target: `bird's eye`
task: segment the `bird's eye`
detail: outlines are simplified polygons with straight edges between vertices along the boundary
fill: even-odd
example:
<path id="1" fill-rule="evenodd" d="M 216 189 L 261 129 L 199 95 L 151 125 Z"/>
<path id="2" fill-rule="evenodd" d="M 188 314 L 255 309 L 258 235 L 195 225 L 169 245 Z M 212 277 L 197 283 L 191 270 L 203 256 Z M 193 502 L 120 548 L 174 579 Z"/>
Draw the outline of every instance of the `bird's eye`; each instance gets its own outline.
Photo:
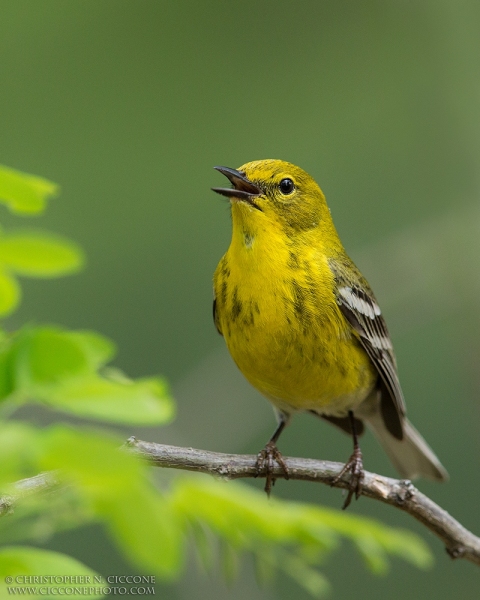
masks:
<path id="1" fill-rule="evenodd" d="M 295 187 L 293 182 L 290 178 L 285 178 L 280 181 L 279 188 L 282 194 L 286 195 L 290 194 L 294 191 Z"/>

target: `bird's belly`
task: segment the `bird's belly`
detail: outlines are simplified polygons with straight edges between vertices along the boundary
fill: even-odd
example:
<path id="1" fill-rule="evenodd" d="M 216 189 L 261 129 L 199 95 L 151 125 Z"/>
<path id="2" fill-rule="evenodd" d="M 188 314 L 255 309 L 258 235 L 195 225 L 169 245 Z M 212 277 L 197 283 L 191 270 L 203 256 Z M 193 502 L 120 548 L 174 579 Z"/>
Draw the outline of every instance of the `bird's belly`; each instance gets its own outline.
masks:
<path id="1" fill-rule="evenodd" d="M 376 374 L 367 355 L 356 339 L 346 327 L 343 331 L 339 330 L 338 324 L 327 320 L 310 323 L 308 327 L 295 325 L 290 318 L 288 322 L 278 317 L 272 320 L 258 319 L 252 324 L 240 323 L 231 324 L 226 340 L 231 355 L 248 381 L 268 398 L 281 410 L 288 412 L 308 410 L 318 410 L 325 414 L 342 416 L 353 409 L 367 397 L 375 384 Z"/>

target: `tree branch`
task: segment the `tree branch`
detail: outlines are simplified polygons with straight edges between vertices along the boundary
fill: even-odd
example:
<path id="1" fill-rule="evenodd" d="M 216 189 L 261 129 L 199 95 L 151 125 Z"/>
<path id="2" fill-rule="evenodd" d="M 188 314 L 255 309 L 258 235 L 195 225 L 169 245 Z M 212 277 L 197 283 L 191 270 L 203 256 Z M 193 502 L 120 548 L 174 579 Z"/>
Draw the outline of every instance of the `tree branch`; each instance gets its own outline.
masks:
<path id="1" fill-rule="evenodd" d="M 480 566 L 480 539 L 464 527 L 444 510 L 414 487 L 410 481 L 393 479 L 365 471 L 362 491 L 363 495 L 393 506 L 411 515 L 441 539 L 445 545 L 447 553 L 454 559 L 463 558 Z M 160 467 L 200 472 L 228 479 L 247 478 L 256 477 L 256 456 L 219 453 L 147 442 L 131 437 L 126 444 L 127 449 L 147 460 L 150 464 Z M 349 475 L 345 476 L 337 482 L 332 483 L 343 467 L 342 463 L 299 458 L 284 457 L 289 473 L 289 479 L 320 482 L 335 487 L 348 489 Z M 0 498 L 0 517 L 13 511 L 17 503 L 26 497 L 34 494 L 47 492 L 60 486 L 58 473 L 50 472 L 16 482 L 12 487 L 11 493 Z M 273 471 L 276 478 L 285 478 L 285 474 L 280 466 L 275 463 Z"/>
<path id="2" fill-rule="evenodd" d="M 20 500 L 44 492 L 49 492 L 60 485 L 55 471 L 40 474 L 33 477 L 20 480 L 14 483 L 11 487 L 11 493 L 0 497 L 0 517 L 11 513 Z"/>
<path id="3" fill-rule="evenodd" d="M 422 493 L 409 480 L 397 480 L 365 471 L 363 483 L 362 495 L 375 499 L 395 507 L 411 515 L 441 539 L 451 559 L 463 558 L 480 566 L 480 539 L 464 527 L 443 509 Z M 256 456 L 219 453 L 147 442 L 132 437 L 127 442 L 127 447 L 142 456 L 155 466 L 200 472 L 229 479 L 256 477 Z M 289 473 L 289 479 L 320 482 L 335 487 L 348 489 L 349 475 L 345 476 L 336 483 L 332 483 L 343 467 L 342 463 L 309 459 L 284 457 Z M 280 466 L 275 463 L 274 472 L 275 478 L 285 478 L 285 474 Z"/>

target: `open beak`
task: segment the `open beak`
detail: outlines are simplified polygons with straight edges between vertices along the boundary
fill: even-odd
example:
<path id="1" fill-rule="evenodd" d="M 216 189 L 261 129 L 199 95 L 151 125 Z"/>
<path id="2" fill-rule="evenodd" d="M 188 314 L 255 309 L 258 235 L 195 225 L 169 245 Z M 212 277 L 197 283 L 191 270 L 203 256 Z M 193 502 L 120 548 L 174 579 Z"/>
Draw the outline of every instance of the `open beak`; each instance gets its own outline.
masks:
<path id="1" fill-rule="evenodd" d="M 234 198 L 246 202 L 255 208 L 261 210 L 259 206 L 254 203 L 254 198 L 262 194 L 262 190 L 255 184 L 251 182 L 245 177 L 245 173 L 227 167 L 219 166 L 213 167 L 228 178 L 232 184 L 234 188 L 212 188 L 213 191 L 229 198 Z"/>

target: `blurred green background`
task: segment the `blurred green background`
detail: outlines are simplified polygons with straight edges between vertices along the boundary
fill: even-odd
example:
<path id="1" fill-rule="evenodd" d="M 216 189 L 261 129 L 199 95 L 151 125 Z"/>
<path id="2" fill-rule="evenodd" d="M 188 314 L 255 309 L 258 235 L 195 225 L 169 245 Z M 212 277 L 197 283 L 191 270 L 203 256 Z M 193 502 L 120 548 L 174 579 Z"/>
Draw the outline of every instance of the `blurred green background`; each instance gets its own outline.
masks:
<path id="1" fill-rule="evenodd" d="M 2 0 L 0 4 L 0 162 L 61 183 L 63 194 L 35 224 L 70 236 L 84 246 L 89 258 L 88 270 L 78 276 L 52 282 L 26 280 L 24 305 L 6 324 L 13 329 L 28 321 L 55 322 L 72 327 L 97 329 L 120 345 L 116 364 L 134 377 L 162 372 L 170 380 L 178 403 L 178 418 L 170 428 L 129 431 L 147 439 L 230 452 L 258 452 L 275 425 L 269 405 L 242 380 L 211 320 L 211 274 L 230 240 L 228 205 L 208 189 L 225 181 L 211 168 L 216 164 L 236 167 L 255 158 L 282 158 L 302 166 L 316 178 L 325 192 L 342 239 L 376 291 L 392 333 L 410 417 L 436 451 L 452 477 L 447 485 L 419 482 L 418 486 L 469 528 L 480 534 L 479 473 L 480 317 L 478 312 L 480 232 L 479 174 L 480 150 L 480 4 L 474 0 L 380 1 L 244 1 Z M 367 572 L 354 551 L 346 546 L 323 567 L 334 587 L 333 598 L 477 598 L 478 568 L 448 559 L 440 543 L 406 515 L 361 498 L 350 510 L 421 532 L 437 555 L 436 567 L 425 574 L 397 560 L 388 577 L 377 579 Z M 281 579 L 272 589 L 258 590 L 247 559 L 240 579 L 231 587 L 200 574 L 194 562 L 180 585 L 158 585 L 161 598 L 307 598 L 292 582 Z M 350 452 L 350 439 L 323 423 L 300 415 L 281 438 L 283 453 L 345 461 Z M 98 529 L 89 528 L 74 534 L 57 535 L 49 547 L 66 551 L 107 575 L 128 570 Z M 316 485 L 280 481 L 274 490 L 278 496 L 341 507 L 340 492 Z M 369 436 L 362 442 L 367 469 L 391 475 L 395 473 L 374 440 Z M 2 223 L 12 228 L 19 221 L 2 212 Z"/>

